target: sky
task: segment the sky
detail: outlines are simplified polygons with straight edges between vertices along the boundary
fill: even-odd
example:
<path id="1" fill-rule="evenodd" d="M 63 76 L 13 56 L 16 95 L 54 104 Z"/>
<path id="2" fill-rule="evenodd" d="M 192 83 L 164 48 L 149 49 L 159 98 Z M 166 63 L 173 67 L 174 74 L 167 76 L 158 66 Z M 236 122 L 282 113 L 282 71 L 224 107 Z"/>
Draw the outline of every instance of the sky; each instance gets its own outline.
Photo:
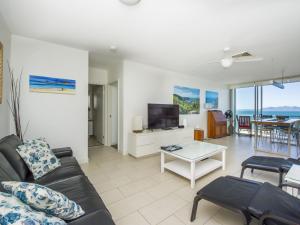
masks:
<path id="1" fill-rule="evenodd" d="M 285 84 L 285 89 L 280 89 L 272 85 L 264 86 L 263 89 L 263 108 L 269 107 L 288 106 L 296 106 L 300 107 L 300 82 L 297 82 L 293 83 L 289 83 Z M 237 98 L 236 96 L 237 109 L 253 109 L 254 107 L 254 87 L 249 87 L 251 88 L 241 88 L 237 89 Z"/>

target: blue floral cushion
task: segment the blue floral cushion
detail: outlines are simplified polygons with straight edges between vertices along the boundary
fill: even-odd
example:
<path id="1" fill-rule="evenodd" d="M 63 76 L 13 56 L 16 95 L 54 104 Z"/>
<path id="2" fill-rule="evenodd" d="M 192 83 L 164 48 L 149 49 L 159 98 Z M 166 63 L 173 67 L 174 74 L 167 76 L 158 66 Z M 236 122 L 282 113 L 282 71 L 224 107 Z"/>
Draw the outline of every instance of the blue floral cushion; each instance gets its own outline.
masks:
<path id="1" fill-rule="evenodd" d="M 51 216 L 46 215 L 45 213 L 36 211 L 32 209 L 26 205 L 13 195 L 1 192 L 0 193 L 0 224 L 3 225 L 66 225 L 66 222 L 58 218 Z"/>
<path id="2" fill-rule="evenodd" d="M 4 189 L 11 193 L 18 198 L 23 202 L 28 205 L 34 209 L 45 212 L 46 213 L 60 218 L 66 220 L 70 220 L 75 219 L 81 216 L 85 213 L 80 206 L 73 201 L 69 200 L 66 196 L 60 193 L 43 186 L 36 184 L 27 183 L 21 182 L 10 181 L 8 182 L 1 182 Z"/>
<path id="3" fill-rule="evenodd" d="M 17 151 L 27 165 L 29 169 L 32 173 L 34 177 L 35 181 L 36 180 L 53 170 L 62 165 L 61 164 L 60 162 L 49 147 L 48 143 L 43 138 L 39 138 L 37 139 L 25 141 L 23 145 L 18 146 Z"/>

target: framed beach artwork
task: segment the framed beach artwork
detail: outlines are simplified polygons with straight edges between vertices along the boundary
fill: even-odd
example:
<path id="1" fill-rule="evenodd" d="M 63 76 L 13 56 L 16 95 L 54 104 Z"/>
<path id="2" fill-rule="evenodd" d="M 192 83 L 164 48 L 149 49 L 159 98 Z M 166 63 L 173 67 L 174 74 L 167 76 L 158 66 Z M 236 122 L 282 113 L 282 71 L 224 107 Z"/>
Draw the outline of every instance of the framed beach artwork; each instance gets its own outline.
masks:
<path id="1" fill-rule="evenodd" d="M 200 114 L 200 89 L 194 88 L 184 87 L 180 86 L 176 86 L 174 87 L 173 100 L 173 104 L 178 104 L 179 106 L 180 115 L 181 114 Z"/>
<path id="2" fill-rule="evenodd" d="M 30 75 L 29 78 L 29 83 L 30 91 L 32 92 L 47 93 L 68 94 L 75 94 L 76 88 L 76 81 L 74 80 L 58 78 L 48 77 L 44 76 Z"/>
<path id="3" fill-rule="evenodd" d="M 205 105 L 207 109 L 217 109 L 218 107 L 218 92 L 212 91 L 206 91 Z"/>

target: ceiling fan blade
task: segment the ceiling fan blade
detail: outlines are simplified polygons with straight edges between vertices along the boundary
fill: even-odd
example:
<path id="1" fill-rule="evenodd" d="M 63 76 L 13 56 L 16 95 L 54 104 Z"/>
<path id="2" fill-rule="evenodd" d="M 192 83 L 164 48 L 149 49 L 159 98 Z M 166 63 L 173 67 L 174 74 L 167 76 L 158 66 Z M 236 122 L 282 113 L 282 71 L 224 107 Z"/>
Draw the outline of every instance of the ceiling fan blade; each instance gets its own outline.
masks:
<path id="1" fill-rule="evenodd" d="M 216 60 L 214 61 L 210 61 L 206 64 L 220 63 L 220 60 Z"/>
<path id="2" fill-rule="evenodd" d="M 240 63 L 247 62 L 256 62 L 261 61 L 264 59 L 261 57 L 241 57 L 239 58 L 234 58 L 234 62 Z"/>
<path id="3" fill-rule="evenodd" d="M 242 51 L 232 54 L 232 58 L 236 58 L 245 57 L 252 56 L 251 53 L 250 53 L 246 51 Z"/>

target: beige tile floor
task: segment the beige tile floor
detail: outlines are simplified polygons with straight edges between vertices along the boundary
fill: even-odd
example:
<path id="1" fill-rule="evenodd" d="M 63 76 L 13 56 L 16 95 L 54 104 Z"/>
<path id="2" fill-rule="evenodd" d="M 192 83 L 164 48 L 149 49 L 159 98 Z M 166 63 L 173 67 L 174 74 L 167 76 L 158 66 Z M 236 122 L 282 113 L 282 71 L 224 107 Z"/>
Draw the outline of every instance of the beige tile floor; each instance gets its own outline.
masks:
<path id="1" fill-rule="evenodd" d="M 198 225 L 238 225 L 242 224 L 242 220 L 241 216 L 230 211 L 226 210 L 206 201 L 200 201 L 197 213 L 197 218 L 192 224 L 189 220 L 192 206 L 192 202 L 196 192 L 202 187 L 217 177 L 225 175 L 230 175 L 239 176 L 241 168 L 240 165 L 243 160 L 254 154 L 252 143 L 252 139 L 248 137 L 228 137 L 220 139 L 212 140 L 210 142 L 224 145 L 228 147 L 226 154 L 227 158 L 226 167 L 226 171 L 217 170 L 197 180 L 195 189 L 191 189 L 189 181 L 168 171 L 162 174 L 160 172 L 160 156 L 156 155 L 144 158 L 138 159 L 128 156 L 123 156 L 114 149 L 102 146 L 92 147 L 89 152 L 90 163 L 81 166 L 94 185 L 110 211 L 117 225 L 187 225 L 191 224 Z M 244 177 L 260 181 L 268 181 L 277 185 L 278 177 L 274 174 L 260 171 L 256 171 L 252 174 L 247 170 Z M 254 220 L 252 224 L 258 224 Z"/>

